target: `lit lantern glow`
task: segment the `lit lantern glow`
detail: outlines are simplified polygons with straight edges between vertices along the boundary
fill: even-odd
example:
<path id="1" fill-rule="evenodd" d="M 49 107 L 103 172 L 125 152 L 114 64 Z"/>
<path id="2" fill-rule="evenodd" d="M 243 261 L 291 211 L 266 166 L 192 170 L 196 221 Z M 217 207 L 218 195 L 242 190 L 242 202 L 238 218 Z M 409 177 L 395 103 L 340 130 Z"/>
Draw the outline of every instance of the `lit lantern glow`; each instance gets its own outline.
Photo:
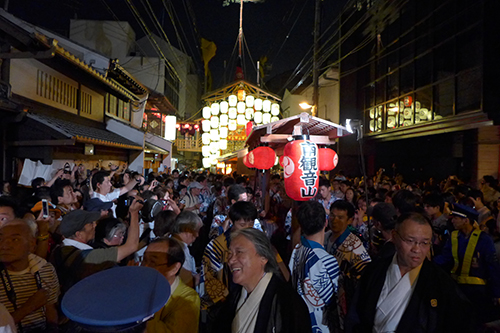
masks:
<path id="1" fill-rule="evenodd" d="M 229 107 L 229 112 L 228 114 L 230 119 L 236 119 L 237 115 L 237 111 L 236 108 L 232 107 L 230 109 Z"/>
<path id="2" fill-rule="evenodd" d="M 210 133 L 206 132 L 208 133 L 203 133 L 202 136 L 202 142 L 205 146 L 206 145 L 210 144 L 211 139 L 210 138 Z"/>
<path id="3" fill-rule="evenodd" d="M 252 162 L 253 166 L 258 169 L 269 169 L 274 166 L 276 159 L 276 155 L 273 149 L 269 147 L 258 147 L 248 153 L 249 161 Z"/>
<path id="4" fill-rule="evenodd" d="M 279 121 L 279 117 L 275 116 L 271 117 L 271 122 Z"/>
<path id="5" fill-rule="evenodd" d="M 176 128 L 177 124 L 176 120 L 176 116 L 170 115 L 169 115 L 165 117 L 165 138 L 166 140 L 175 141 L 176 137 L 176 132 L 177 132 Z"/>
<path id="6" fill-rule="evenodd" d="M 246 125 L 247 121 L 245 117 L 245 115 L 241 114 L 239 114 L 237 118 L 237 124 L 240 125 Z"/>
<path id="7" fill-rule="evenodd" d="M 269 100 L 264 100 L 262 104 L 262 108 L 264 112 L 270 112 L 271 108 L 271 101 Z"/>
<path id="8" fill-rule="evenodd" d="M 246 106 L 244 102 L 238 102 L 237 106 L 237 110 L 239 114 L 244 114 L 245 112 L 245 108 Z"/>
<path id="9" fill-rule="evenodd" d="M 245 101 L 246 95 L 246 94 L 245 90 L 241 89 L 239 91 L 238 89 L 237 95 L 238 101 Z"/>
<path id="10" fill-rule="evenodd" d="M 202 130 L 205 132 L 209 132 L 211 127 L 211 121 L 209 120 L 203 120 L 202 123 Z"/>
<path id="11" fill-rule="evenodd" d="M 210 168 L 211 164 L 211 159 L 210 157 L 206 157 L 202 159 L 204 169 L 205 168 Z"/>
<path id="12" fill-rule="evenodd" d="M 274 116 L 278 116 L 280 111 L 280 109 L 279 104 L 275 103 L 273 103 L 271 107 L 271 114 Z"/>
<path id="13" fill-rule="evenodd" d="M 245 112 L 245 116 L 247 120 L 251 120 L 253 118 L 254 110 L 253 108 L 247 108 Z"/>
<path id="14" fill-rule="evenodd" d="M 208 119 L 210 119 L 211 115 L 211 108 L 207 106 L 205 106 L 202 111 L 203 118 Z"/>
<path id="15" fill-rule="evenodd" d="M 234 107 L 237 105 L 238 99 L 237 101 L 237 96 L 235 95 L 230 95 L 228 98 L 228 103 L 230 107 Z"/>
<path id="16" fill-rule="evenodd" d="M 212 115 L 217 116 L 219 113 L 219 103 L 212 103 L 211 107 L 211 111 Z"/>
<path id="17" fill-rule="evenodd" d="M 233 119 L 229 120 L 228 130 L 229 129 L 231 131 L 235 131 L 237 127 L 237 123 L 236 120 Z"/>
<path id="18" fill-rule="evenodd" d="M 226 139 L 221 139 L 219 142 L 219 146 L 220 150 L 226 150 L 227 148 L 227 143 L 228 143 Z"/>
<path id="19" fill-rule="evenodd" d="M 211 155 L 211 150 L 209 145 L 206 145 L 202 146 L 202 155 L 203 157 L 207 157 Z"/>
<path id="20" fill-rule="evenodd" d="M 217 157 L 214 153 L 212 156 L 211 154 L 211 163 L 212 165 L 216 165 L 218 162 Z"/>
<path id="21" fill-rule="evenodd" d="M 210 145 L 210 149 L 213 155 L 214 154 L 219 150 L 219 142 L 211 142 Z"/>
<path id="22" fill-rule="evenodd" d="M 220 138 L 223 139 L 227 138 L 228 134 L 228 128 L 226 127 L 220 127 L 219 130 L 220 134 Z"/>
<path id="23" fill-rule="evenodd" d="M 219 118 L 219 122 L 220 126 L 227 126 L 228 124 L 229 118 L 227 114 L 221 114 Z"/>
<path id="24" fill-rule="evenodd" d="M 218 129 L 214 129 L 210 131 L 210 137 L 211 141 L 218 141 L 219 139 L 219 134 Z"/>
<path id="25" fill-rule="evenodd" d="M 221 101 L 219 107 L 220 105 L 220 112 L 224 114 L 228 112 L 229 104 L 227 101 Z"/>
<path id="26" fill-rule="evenodd" d="M 250 95 L 248 95 L 247 97 L 246 95 L 246 100 L 245 100 L 247 108 L 252 108 L 254 104 L 254 100 L 255 100 L 254 96 Z"/>
<path id="27" fill-rule="evenodd" d="M 263 124 L 267 124 L 271 122 L 271 114 L 269 113 L 264 113 L 263 116 Z"/>
<path id="28" fill-rule="evenodd" d="M 254 107 L 256 111 L 261 111 L 263 106 L 263 102 L 262 99 L 255 99 L 254 102 Z"/>
<path id="29" fill-rule="evenodd" d="M 214 128 L 218 128 L 219 126 L 219 118 L 216 116 L 212 116 L 211 119 L 211 127 Z"/>
<path id="30" fill-rule="evenodd" d="M 261 124 L 263 121 L 263 116 L 262 112 L 258 111 L 254 113 L 254 120 L 256 124 Z"/>

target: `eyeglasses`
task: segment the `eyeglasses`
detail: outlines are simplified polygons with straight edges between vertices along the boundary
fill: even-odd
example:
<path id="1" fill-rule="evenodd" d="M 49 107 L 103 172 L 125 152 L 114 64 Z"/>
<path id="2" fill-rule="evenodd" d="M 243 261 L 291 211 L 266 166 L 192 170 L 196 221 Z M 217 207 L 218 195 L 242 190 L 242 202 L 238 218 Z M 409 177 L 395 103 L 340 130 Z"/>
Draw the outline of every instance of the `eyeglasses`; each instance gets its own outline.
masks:
<path id="1" fill-rule="evenodd" d="M 396 233 L 400 238 L 402 241 L 411 246 L 424 247 L 422 248 L 428 247 L 431 245 L 431 241 L 427 241 L 419 242 L 413 240 L 409 240 L 403 237 L 396 231 Z"/>

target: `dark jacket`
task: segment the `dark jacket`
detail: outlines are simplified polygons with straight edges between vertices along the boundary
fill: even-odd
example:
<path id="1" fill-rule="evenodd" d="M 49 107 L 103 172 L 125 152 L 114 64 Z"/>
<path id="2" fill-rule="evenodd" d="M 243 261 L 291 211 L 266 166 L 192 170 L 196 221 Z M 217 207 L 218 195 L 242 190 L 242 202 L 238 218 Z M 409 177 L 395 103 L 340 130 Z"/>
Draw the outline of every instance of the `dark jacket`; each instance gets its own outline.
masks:
<path id="1" fill-rule="evenodd" d="M 291 286 L 275 275 L 273 275 L 265 292 L 259 306 L 259 311 L 254 333 L 304 333 L 311 332 L 311 324 L 308 309 L 303 300 Z M 242 287 L 238 286 L 228 297 L 221 310 L 217 319 L 213 332 L 222 333 L 231 333 L 231 325 L 235 315 L 237 303 L 241 294 Z"/>
<path id="2" fill-rule="evenodd" d="M 395 332 L 473 332 L 473 322 L 472 307 L 468 301 L 458 289 L 456 283 L 440 268 L 426 259 L 423 264 L 412 296 Z M 392 260 L 392 256 L 380 260 L 366 268 L 361 278 L 345 323 L 346 332 L 372 332 L 376 310 L 377 303 L 385 281 L 387 271 Z"/>

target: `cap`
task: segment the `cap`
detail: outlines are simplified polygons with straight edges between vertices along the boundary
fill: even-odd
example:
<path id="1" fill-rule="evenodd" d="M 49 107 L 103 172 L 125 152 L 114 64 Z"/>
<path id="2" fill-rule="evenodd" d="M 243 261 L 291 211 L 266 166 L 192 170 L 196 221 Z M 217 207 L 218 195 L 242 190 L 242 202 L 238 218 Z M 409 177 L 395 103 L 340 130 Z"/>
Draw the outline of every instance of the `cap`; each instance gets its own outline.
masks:
<path id="1" fill-rule="evenodd" d="M 101 199 L 97 198 L 93 198 L 86 201 L 83 206 L 84 210 L 94 212 L 99 212 L 103 210 L 108 210 L 112 208 L 113 202 L 103 202 Z"/>
<path id="2" fill-rule="evenodd" d="M 82 210 L 74 210 L 64 216 L 61 223 L 60 228 L 61 234 L 65 237 L 69 237 L 73 235 L 78 231 L 82 230 L 86 224 L 88 224 L 98 220 L 101 216 L 100 212 L 90 212 Z"/>
<path id="3" fill-rule="evenodd" d="M 189 184 L 188 188 L 189 190 L 193 188 L 203 189 L 203 186 L 198 182 L 193 182 Z"/>
<path id="4" fill-rule="evenodd" d="M 384 230 L 389 230 L 394 228 L 397 217 L 397 213 L 395 208 L 392 204 L 381 202 L 375 205 L 371 210 L 371 216 L 376 220 L 381 223 Z"/>
<path id="5" fill-rule="evenodd" d="M 451 214 L 453 217 L 453 215 L 465 218 L 469 218 L 469 219 L 472 223 L 478 219 L 479 215 L 479 213 L 474 209 L 466 205 L 457 204 L 453 204 L 452 206 L 452 210 Z"/>
<path id="6" fill-rule="evenodd" d="M 49 202 L 48 201 L 49 207 L 49 212 L 54 212 L 55 214 L 55 218 L 57 219 L 61 216 L 61 212 L 56 206 Z M 31 210 L 34 214 L 38 213 L 43 209 L 42 202 L 43 201 L 38 201 Z"/>
<path id="7" fill-rule="evenodd" d="M 115 332 L 138 326 L 151 317 L 165 305 L 170 295 L 170 285 L 164 276 L 154 269 L 140 266 L 126 266 L 113 268 L 94 274 L 80 281 L 67 291 L 62 300 L 61 305 L 62 311 L 69 319 L 90 330 L 110 332 Z"/>

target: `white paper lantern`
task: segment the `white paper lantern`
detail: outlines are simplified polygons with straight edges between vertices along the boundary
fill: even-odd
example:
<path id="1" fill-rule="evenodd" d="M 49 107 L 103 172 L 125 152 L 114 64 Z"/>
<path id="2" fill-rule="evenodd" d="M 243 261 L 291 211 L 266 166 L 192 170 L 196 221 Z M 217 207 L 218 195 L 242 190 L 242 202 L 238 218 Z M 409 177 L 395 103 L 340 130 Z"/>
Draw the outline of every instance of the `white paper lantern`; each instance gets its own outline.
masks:
<path id="1" fill-rule="evenodd" d="M 237 127 L 237 121 L 233 119 L 230 119 L 229 122 L 228 129 L 231 131 L 235 131 Z"/>
<path id="2" fill-rule="evenodd" d="M 237 118 L 237 124 L 240 125 L 246 125 L 247 121 L 244 114 L 239 114 Z"/>
<path id="3" fill-rule="evenodd" d="M 167 115 L 165 118 L 165 136 L 164 136 L 166 140 L 175 141 L 176 139 L 176 135 L 177 131 L 176 126 L 176 116 L 172 115 Z"/>
<path id="4" fill-rule="evenodd" d="M 262 112 L 258 111 L 257 110 L 254 114 L 254 120 L 256 124 L 261 124 L 263 121 L 263 116 Z"/>
<path id="5" fill-rule="evenodd" d="M 211 108 L 207 106 L 205 106 L 202 111 L 203 118 L 208 119 L 210 119 L 211 115 Z"/>
<path id="6" fill-rule="evenodd" d="M 229 104 L 227 101 L 222 101 L 219 106 L 220 108 L 220 112 L 224 114 L 228 112 Z"/>
<path id="7" fill-rule="evenodd" d="M 211 107 L 211 111 L 212 115 L 217 116 L 219 113 L 219 103 L 212 103 Z"/>
<path id="8" fill-rule="evenodd" d="M 265 112 L 269 112 L 271 109 L 271 101 L 269 100 L 264 100 L 262 106 L 263 111 Z"/>
<path id="9" fill-rule="evenodd" d="M 254 100 L 255 100 L 254 96 L 250 95 L 246 96 L 246 107 L 248 108 L 252 108 L 254 104 Z"/>
<path id="10" fill-rule="evenodd" d="M 211 142 L 210 145 L 210 150 L 212 153 L 213 155 L 218 149 L 219 151 L 219 142 Z"/>
<path id="11" fill-rule="evenodd" d="M 220 126 L 227 126 L 228 124 L 228 122 L 229 118 L 227 114 L 221 114 L 219 118 L 219 122 Z"/>
<path id="12" fill-rule="evenodd" d="M 207 132 L 202 134 L 202 142 L 205 146 L 206 145 L 210 144 L 211 139 L 210 138 L 210 133 Z"/>
<path id="13" fill-rule="evenodd" d="M 228 134 L 228 127 L 220 127 L 219 130 L 219 135 L 221 139 L 223 139 L 227 138 Z"/>
<path id="14" fill-rule="evenodd" d="M 219 139 L 219 133 L 218 129 L 212 129 L 210 132 L 210 137 L 211 141 L 218 141 Z"/>
<path id="15" fill-rule="evenodd" d="M 271 122 L 274 122 L 279 121 L 279 117 L 275 116 L 274 116 L 272 117 L 271 118 Z"/>
<path id="16" fill-rule="evenodd" d="M 245 110 L 246 106 L 244 102 L 238 102 L 237 107 L 237 112 L 240 114 L 244 114 L 245 112 Z"/>
<path id="17" fill-rule="evenodd" d="M 256 111 L 261 111 L 263 106 L 263 102 L 262 99 L 258 98 L 259 99 L 255 99 L 254 103 L 254 107 Z"/>
<path id="18" fill-rule="evenodd" d="M 209 132 L 211 127 L 211 121 L 209 120 L 203 120 L 202 123 L 202 130 L 205 132 Z"/>
<path id="19" fill-rule="evenodd" d="M 279 104 L 275 103 L 274 102 L 271 106 L 271 114 L 274 116 L 278 116 L 280 111 L 280 107 Z"/>
<path id="20" fill-rule="evenodd" d="M 230 109 L 229 107 L 229 112 L 228 114 L 230 119 L 236 119 L 237 115 L 237 111 L 236 108 L 232 107 Z"/>
<path id="21" fill-rule="evenodd" d="M 245 112 L 245 116 L 247 120 L 251 120 L 253 117 L 254 113 L 254 109 L 252 108 L 247 108 Z"/>
<path id="22" fill-rule="evenodd" d="M 210 156 L 211 152 L 211 149 L 209 145 L 205 145 L 203 146 L 202 147 L 202 155 L 203 157 L 207 157 Z"/>
<path id="23" fill-rule="evenodd" d="M 271 114 L 269 113 L 264 113 L 263 116 L 263 124 L 267 124 L 271 122 Z"/>
<path id="24" fill-rule="evenodd" d="M 219 142 L 219 146 L 220 150 L 226 150 L 227 148 L 227 140 L 225 139 L 221 139 Z"/>
<path id="25" fill-rule="evenodd" d="M 206 157 L 202 159 L 203 167 L 206 168 L 210 168 L 211 166 L 211 157 Z"/>
<path id="26" fill-rule="evenodd" d="M 214 128 L 218 128 L 219 126 L 219 117 L 217 116 L 212 116 L 211 119 L 211 127 Z"/>
<path id="27" fill-rule="evenodd" d="M 230 107 L 235 107 L 237 103 L 237 96 L 235 95 L 230 95 L 228 98 L 228 103 Z"/>

